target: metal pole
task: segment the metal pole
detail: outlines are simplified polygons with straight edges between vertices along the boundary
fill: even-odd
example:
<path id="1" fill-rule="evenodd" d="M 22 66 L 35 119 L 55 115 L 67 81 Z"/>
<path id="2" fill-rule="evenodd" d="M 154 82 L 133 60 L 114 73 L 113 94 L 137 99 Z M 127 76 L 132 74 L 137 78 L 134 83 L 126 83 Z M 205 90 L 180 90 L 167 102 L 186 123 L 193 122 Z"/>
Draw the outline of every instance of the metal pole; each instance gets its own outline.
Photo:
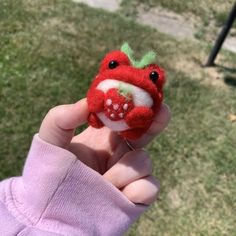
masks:
<path id="1" fill-rule="evenodd" d="M 236 1 L 224 26 L 223 27 L 219 35 L 211 52 L 207 62 L 205 65 L 206 66 L 214 66 L 215 64 L 214 62 L 217 55 L 219 51 L 220 50 L 223 43 L 233 24 L 236 17 Z"/>

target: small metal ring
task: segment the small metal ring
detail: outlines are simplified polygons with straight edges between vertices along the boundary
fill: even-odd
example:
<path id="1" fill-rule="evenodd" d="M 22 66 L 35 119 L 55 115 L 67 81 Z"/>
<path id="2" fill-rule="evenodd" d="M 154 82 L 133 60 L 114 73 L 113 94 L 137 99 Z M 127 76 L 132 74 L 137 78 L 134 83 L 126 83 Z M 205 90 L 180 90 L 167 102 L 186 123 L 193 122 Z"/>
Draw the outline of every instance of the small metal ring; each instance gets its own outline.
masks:
<path id="1" fill-rule="evenodd" d="M 135 149 L 131 144 L 125 137 L 124 140 L 131 151 L 134 151 Z"/>

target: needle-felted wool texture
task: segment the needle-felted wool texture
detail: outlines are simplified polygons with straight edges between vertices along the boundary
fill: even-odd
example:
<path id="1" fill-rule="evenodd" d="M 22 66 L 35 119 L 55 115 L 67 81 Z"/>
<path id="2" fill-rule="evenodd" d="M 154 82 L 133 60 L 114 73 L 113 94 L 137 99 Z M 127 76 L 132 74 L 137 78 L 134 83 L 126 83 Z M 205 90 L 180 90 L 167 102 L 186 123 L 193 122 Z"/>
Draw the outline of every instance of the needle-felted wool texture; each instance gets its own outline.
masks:
<path id="1" fill-rule="evenodd" d="M 102 61 L 100 67 L 99 72 L 92 82 L 87 94 L 88 107 L 90 112 L 88 119 L 89 124 L 95 128 L 99 128 L 106 126 L 111 129 L 118 132 L 122 137 L 129 139 L 136 139 L 142 136 L 147 131 L 151 124 L 155 115 L 159 111 L 163 98 L 163 86 L 165 82 L 165 77 L 164 70 L 156 64 L 154 64 L 155 57 L 155 53 L 151 51 L 144 55 L 140 61 L 134 59 L 132 50 L 126 42 L 121 48 L 121 50 L 116 50 L 107 54 Z"/>

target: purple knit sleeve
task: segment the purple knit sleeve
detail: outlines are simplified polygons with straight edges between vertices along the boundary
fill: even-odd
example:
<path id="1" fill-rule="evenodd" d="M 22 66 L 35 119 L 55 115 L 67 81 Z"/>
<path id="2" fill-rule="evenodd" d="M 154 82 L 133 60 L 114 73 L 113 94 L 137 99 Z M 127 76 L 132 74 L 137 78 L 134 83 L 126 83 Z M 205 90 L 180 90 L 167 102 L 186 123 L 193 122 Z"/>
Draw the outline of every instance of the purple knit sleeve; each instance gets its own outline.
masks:
<path id="1" fill-rule="evenodd" d="M 137 205 L 131 202 L 116 188 L 108 182 L 98 173 L 85 165 L 77 159 L 75 155 L 66 150 L 47 143 L 35 135 L 25 164 L 22 176 L 9 179 L 0 183 L 0 235 L 27 235 L 64 235 L 68 236 L 87 235 L 122 235 L 137 218 L 146 208 L 141 205 Z"/>

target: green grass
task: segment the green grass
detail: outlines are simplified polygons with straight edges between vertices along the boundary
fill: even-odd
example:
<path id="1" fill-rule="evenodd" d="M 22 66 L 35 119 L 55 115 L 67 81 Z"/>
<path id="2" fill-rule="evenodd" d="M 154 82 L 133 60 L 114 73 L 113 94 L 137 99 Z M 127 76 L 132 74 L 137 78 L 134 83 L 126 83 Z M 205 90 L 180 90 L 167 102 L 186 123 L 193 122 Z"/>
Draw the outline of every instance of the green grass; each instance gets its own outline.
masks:
<path id="1" fill-rule="evenodd" d="M 201 66 L 209 52 L 209 46 L 202 44 L 196 44 L 185 41 L 178 41 L 161 34 L 150 28 L 141 26 L 116 14 L 107 13 L 101 10 L 92 9 L 66 0 L 52 1 L 47 0 L 33 1 L 14 0 L 0 1 L 0 152 L 0 179 L 20 174 L 33 135 L 38 129 L 42 119 L 49 109 L 54 105 L 74 102 L 85 96 L 88 87 L 98 68 L 100 61 L 106 52 L 120 47 L 124 41 L 128 41 L 138 56 L 151 49 L 157 51 L 159 64 L 166 68 L 168 80 L 165 90 L 165 102 L 171 107 L 172 115 L 172 120 L 166 132 L 156 139 L 149 145 L 148 149 L 152 156 L 154 168 L 154 173 L 161 181 L 160 201 L 156 202 L 145 215 L 144 214 L 126 235 L 134 235 L 235 235 L 236 229 L 236 219 L 235 215 L 236 205 L 236 179 L 235 172 L 236 166 L 235 151 L 236 123 L 228 121 L 228 114 L 236 114 L 236 87 L 232 82 L 229 86 L 223 82 L 230 78 L 233 82 L 236 77 L 235 64 L 236 56 L 227 52 L 222 52 L 217 62 L 222 65 L 215 71 L 222 77 L 217 80 L 211 77 Z"/>

